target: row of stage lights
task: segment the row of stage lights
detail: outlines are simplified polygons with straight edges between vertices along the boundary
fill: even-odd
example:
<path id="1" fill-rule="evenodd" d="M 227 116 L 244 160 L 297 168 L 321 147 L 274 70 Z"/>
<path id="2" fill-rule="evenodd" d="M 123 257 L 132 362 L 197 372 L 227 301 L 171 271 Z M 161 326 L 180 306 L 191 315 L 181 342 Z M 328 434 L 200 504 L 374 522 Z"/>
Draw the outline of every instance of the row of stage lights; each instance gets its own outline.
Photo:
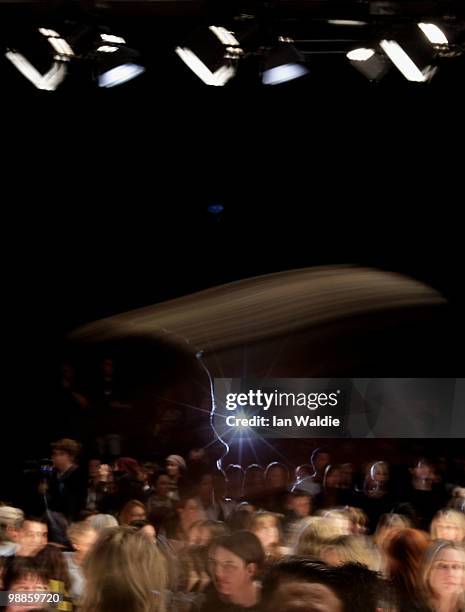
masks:
<path id="1" fill-rule="evenodd" d="M 25 53 L 17 48 L 9 47 L 4 55 L 26 79 L 39 89 L 49 91 L 56 90 L 66 78 L 71 65 L 76 63 L 86 66 L 99 87 L 108 88 L 125 83 L 144 73 L 146 69 L 138 52 L 128 47 L 124 38 L 113 34 L 107 29 L 91 27 L 81 27 L 66 35 L 60 34 L 55 29 L 39 28 L 35 34 L 35 45 Z M 175 53 L 204 84 L 211 86 L 223 86 L 236 76 L 242 61 L 249 57 L 257 58 L 259 67 L 262 85 L 275 85 L 304 77 L 310 73 L 310 67 L 292 39 L 287 37 L 277 37 L 274 44 L 257 44 L 253 32 L 237 34 L 222 26 L 212 26 L 198 30 L 184 45 L 175 47 Z M 463 48 L 454 41 L 450 42 L 443 28 L 433 23 L 420 22 L 402 25 L 387 31 L 368 44 L 356 46 L 345 52 L 348 62 L 372 81 L 378 81 L 394 66 L 408 81 L 425 83 L 431 79 L 438 69 L 437 63 L 439 58 L 455 57 L 462 54 Z M 39 56 L 48 65 L 45 73 L 35 66 Z M 332 22 L 337 25 L 350 25 L 346 22 Z"/>

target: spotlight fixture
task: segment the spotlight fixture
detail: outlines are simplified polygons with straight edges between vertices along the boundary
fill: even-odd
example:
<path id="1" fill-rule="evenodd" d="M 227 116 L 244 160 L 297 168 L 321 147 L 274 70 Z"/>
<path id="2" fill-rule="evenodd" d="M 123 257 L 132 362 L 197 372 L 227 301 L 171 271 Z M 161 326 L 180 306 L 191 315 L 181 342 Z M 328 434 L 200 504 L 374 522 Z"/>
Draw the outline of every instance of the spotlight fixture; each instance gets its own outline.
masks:
<path id="1" fill-rule="evenodd" d="M 265 58 L 263 65 L 262 78 L 263 85 L 276 85 L 300 78 L 309 74 L 309 69 L 305 66 L 303 58 L 289 39 L 280 38 L 278 46 L 274 47 Z"/>
<path id="2" fill-rule="evenodd" d="M 40 28 L 36 31 L 40 34 L 40 37 L 32 36 L 32 43 L 30 51 L 34 54 L 34 65 L 25 55 L 15 48 L 9 48 L 4 56 L 16 67 L 18 71 L 38 89 L 48 91 L 54 91 L 64 80 L 68 72 L 67 65 L 70 59 L 74 57 L 74 52 L 69 42 L 53 29 Z M 43 73 L 36 65 L 41 64 L 49 69 Z M 51 61 L 53 64 L 49 67 Z"/>
<path id="3" fill-rule="evenodd" d="M 385 56 L 376 50 L 376 46 L 374 44 L 373 47 L 360 47 L 349 51 L 346 55 L 353 67 L 363 74 L 371 81 L 378 81 L 382 79 L 388 71 L 390 67 L 390 64 Z"/>
<path id="4" fill-rule="evenodd" d="M 422 24 L 422 26 L 416 25 L 407 25 L 383 37 L 380 43 L 380 47 L 407 80 L 414 82 L 428 82 L 438 70 L 435 64 L 436 50 L 432 40 L 447 40 L 439 28 L 433 28 L 431 24 Z"/>
<path id="5" fill-rule="evenodd" d="M 124 38 L 108 34 L 100 34 L 100 39 L 93 57 L 95 63 L 94 72 L 99 87 L 110 88 L 122 84 L 131 80 L 145 72 L 145 68 L 140 63 L 140 55 L 137 51 L 126 46 L 126 42 Z"/>
<path id="6" fill-rule="evenodd" d="M 233 33 L 221 26 L 211 26 L 206 30 L 198 30 L 185 45 L 176 47 L 175 52 L 188 67 L 206 84 L 212 86 L 224 86 L 229 80 L 235 76 L 237 69 L 237 63 L 244 53 L 239 42 Z"/>

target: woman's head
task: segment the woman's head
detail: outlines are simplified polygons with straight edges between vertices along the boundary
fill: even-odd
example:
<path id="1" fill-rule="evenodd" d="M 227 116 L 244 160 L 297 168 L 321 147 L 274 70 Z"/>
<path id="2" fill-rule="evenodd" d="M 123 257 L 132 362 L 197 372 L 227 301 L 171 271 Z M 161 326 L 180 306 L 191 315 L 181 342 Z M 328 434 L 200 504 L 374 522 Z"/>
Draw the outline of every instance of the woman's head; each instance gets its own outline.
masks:
<path id="1" fill-rule="evenodd" d="M 120 515 L 120 525 L 129 525 L 132 521 L 139 520 L 146 520 L 146 509 L 143 503 L 137 500 L 133 500 L 126 503 L 123 508 Z"/>
<path id="2" fill-rule="evenodd" d="M 82 563 L 82 562 L 94 544 L 98 536 L 97 532 L 90 523 L 84 521 L 82 522 L 74 523 L 68 528 L 67 535 L 75 551 L 75 560 L 77 559 L 78 564 Z"/>
<path id="3" fill-rule="evenodd" d="M 208 520 L 201 520 L 192 524 L 189 530 L 188 537 L 189 545 L 194 546 L 200 545 L 201 546 L 207 546 L 215 539 L 226 534 L 228 530 L 227 529 L 226 524 L 220 521 Z"/>
<path id="4" fill-rule="evenodd" d="M 186 470 L 186 463 L 183 457 L 179 455 L 169 455 L 166 460 L 166 470 L 170 478 L 175 479 L 179 479 Z"/>
<path id="5" fill-rule="evenodd" d="M 267 467 L 265 473 L 266 488 L 273 490 L 276 489 L 284 489 L 288 485 L 289 477 L 289 473 L 288 469 L 284 464 L 277 462 L 271 462 Z"/>
<path id="6" fill-rule="evenodd" d="M 420 579 L 420 568 L 423 556 L 429 544 L 429 539 L 427 534 L 421 531 L 409 528 L 405 528 L 394 532 L 387 543 L 386 549 L 388 569 L 392 579 L 399 590 L 406 593 L 410 596 L 415 597 L 417 593 Z"/>
<path id="7" fill-rule="evenodd" d="M 450 508 L 446 508 L 438 511 L 431 524 L 431 536 L 433 540 L 447 540 L 459 542 L 463 541 L 465 536 L 465 515 L 458 511 Z"/>
<path id="8" fill-rule="evenodd" d="M 166 584 L 166 572 L 165 561 L 155 545 L 141 533 L 129 527 L 115 527 L 103 532 L 84 561 L 83 570 L 87 583 L 85 596 L 82 605 L 81 612 L 150 612 L 164 612 L 164 591 Z"/>
<path id="9" fill-rule="evenodd" d="M 280 530 L 279 518 L 276 514 L 269 512 L 257 512 L 252 515 L 252 519 L 250 527 L 250 531 L 256 535 L 260 541 L 265 551 L 267 551 L 271 548 L 277 546 L 280 542 L 281 537 Z"/>
<path id="10" fill-rule="evenodd" d="M 424 556 L 422 567 L 422 583 L 427 599 L 437 600 L 454 598 L 464 603 L 465 583 L 465 550 L 462 544 L 455 542 L 441 540 L 437 540 L 430 545 Z"/>
<path id="11" fill-rule="evenodd" d="M 193 494 L 183 495 L 177 504 L 177 512 L 180 526 L 183 532 L 187 535 L 189 530 L 195 522 L 206 520 L 205 512 L 198 497 Z"/>

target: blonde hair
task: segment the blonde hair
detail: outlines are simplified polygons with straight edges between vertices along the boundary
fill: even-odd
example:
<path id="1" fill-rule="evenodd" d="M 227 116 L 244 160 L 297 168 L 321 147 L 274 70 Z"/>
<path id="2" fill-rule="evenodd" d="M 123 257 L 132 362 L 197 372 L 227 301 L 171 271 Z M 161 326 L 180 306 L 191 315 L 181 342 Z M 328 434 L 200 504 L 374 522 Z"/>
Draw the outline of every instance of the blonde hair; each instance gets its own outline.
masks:
<path id="1" fill-rule="evenodd" d="M 465 536 L 465 515 L 459 511 L 451 508 L 445 508 L 438 511 L 432 520 L 430 528 L 431 536 L 433 540 L 439 539 L 437 531 L 437 525 L 440 520 L 444 519 L 454 524 L 454 526 L 460 529 L 462 533 L 462 541 Z"/>
<path id="2" fill-rule="evenodd" d="M 270 522 L 279 529 L 280 525 L 280 515 L 267 511 L 253 512 L 250 525 L 249 530 L 254 531 L 261 528 L 267 526 Z"/>
<path id="3" fill-rule="evenodd" d="M 337 536 L 341 535 L 334 525 L 333 521 L 328 520 L 322 516 L 313 516 L 303 519 L 301 523 L 302 527 L 297 537 L 297 542 L 295 546 L 295 554 L 303 556 L 311 556 L 319 558 L 322 548 Z"/>
<path id="4" fill-rule="evenodd" d="M 430 601 L 436 597 L 432 590 L 429 581 L 430 576 L 433 564 L 440 552 L 445 550 L 450 549 L 462 552 L 465 560 L 465 548 L 463 544 L 459 542 L 455 542 L 444 540 L 436 540 L 430 544 L 423 557 L 421 569 L 421 584 L 424 597 L 426 601 Z M 458 610 L 465 610 L 465 590 L 462 591 L 457 600 Z"/>
<path id="5" fill-rule="evenodd" d="M 83 571 L 87 582 L 86 589 L 80 612 L 151 612 L 165 612 L 165 591 L 167 579 L 165 560 L 155 545 L 141 533 L 130 527 L 116 527 L 108 529 L 102 533 L 83 564 Z"/>
<path id="6" fill-rule="evenodd" d="M 384 569 L 383 564 L 383 558 L 381 552 L 369 537 L 361 535 L 347 535 L 336 538 L 323 547 L 322 554 L 324 561 L 327 552 L 331 551 L 336 553 L 340 565 L 351 562 L 361 564 L 376 572 L 380 572 Z"/>

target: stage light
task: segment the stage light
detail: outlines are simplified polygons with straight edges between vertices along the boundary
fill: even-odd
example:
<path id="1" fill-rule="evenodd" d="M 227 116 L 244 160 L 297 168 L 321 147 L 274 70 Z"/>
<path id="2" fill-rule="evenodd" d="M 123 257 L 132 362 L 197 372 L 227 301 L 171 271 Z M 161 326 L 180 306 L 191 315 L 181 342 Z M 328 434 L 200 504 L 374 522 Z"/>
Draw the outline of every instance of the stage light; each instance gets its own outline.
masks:
<path id="1" fill-rule="evenodd" d="M 186 65 L 206 84 L 210 86 L 223 86 L 236 75 L 238 61 L 243 55 L 243 51 L 239 42 L 233 33 L 221 26 L 211 26 L 206 30 L 198 30 L 185 45 L 176 47 L 175 52 Z"/>
<path id="2" fill-rule="evenodd" d="M 309 74 L 309 70 L 304 63 L 303 57 L 291 43 L 282 41 L 279 45 L 271 50 L 264 61 L 262 75 L 262 83 L 265 85 L 276 85 L 300 78 Z"/>
<path id="3" fill-rule="evenodd" d="M 429 27 L 425 28 L 420 28 L 417 24 L 406 26 L 383 37 L 380 43 L 380 47 L 407 80 L 414 82 L 428 82 L 437 71 L 437 66 L 435 66 L 436 52 L 434 46 L 431 42 L 431 38 L 438 40 L 443 40 L 439 33 L 439 29 Z M 427 33 L 423 34 L 426 28 Z M 424 24 L 430 26 L 433 24 Z"/>
<path id="4" fill-rule="evenodd" d="M 371 81 L 380 81 L 389 69 L 390 65 L 386 57 L 374 48 L 368 47 L 360 47 L 350 51 L 346 55 L 353 67 L 354 67 Z"/>
<path id="5" fill-rule="evenodd" d="M 418 26 L 432 44 L 439 45 L 448 45 L 448 40 L 443 31 L 439 27 L 434 24 L 430 23 L 418 23 Z"/>
<path id="6" fill-rule="evenodd" d="M 140 63 L 140 56 L 137 51 L 126 46 L 126 42 L 124 38 L 108 34 L 101 34 L 99 43 L 94 56 L 96 77 L 99 87 L 106 88 L 114 87 L 129 81 L 144 73 L 145 69 Z"/>
<path id="7" fill-rule="evenodd" d="M 34 58 L 34 64 L 25 55 L 15 48 L 9 48 L 4 56 L 15 66 L 17 70 L 37 88 L 41 90 L 50 91 L 54 91 L 63 81 L 68 73 L 67 65 L 71 58 L 75 55 L 73 49 L 67 40 L 54 30 L 39 27 L 38 31 L 41 36 L 34 41 L 34 36 L 28 53 L 33 52 Z M 37 64 L 48 66 L 51 60 L 52 64 L 46 72 L 42 72 L 37 68 Z"/>

